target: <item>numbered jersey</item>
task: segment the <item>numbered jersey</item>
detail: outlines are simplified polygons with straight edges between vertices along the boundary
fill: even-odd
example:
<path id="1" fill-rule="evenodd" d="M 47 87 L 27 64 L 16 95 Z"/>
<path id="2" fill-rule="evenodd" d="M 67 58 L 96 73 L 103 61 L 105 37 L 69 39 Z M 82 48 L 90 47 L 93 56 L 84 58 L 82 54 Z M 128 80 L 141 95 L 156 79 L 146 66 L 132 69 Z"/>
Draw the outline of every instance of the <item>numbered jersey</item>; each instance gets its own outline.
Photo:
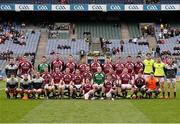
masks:
<path id="1" fill-rule="evenodd" d="M 114 69 L 113 68 L 113 65 L 110 63 L 107 63 L 103 64 L 103 70 L 105 74 L 109 73 L 110 68 Z"/>
<path id="2" fill-rule="evenodd" d="M 139 72 L 143 74 L 143 63 L 141 62 L 136 62 L 134 68 L 135 75 L 136 74 L 140 73 Z"/>
<path id="3" fill-rule="evenodd" d="M 78 66 L 78 70 L 79 69 L 81 74 L 85 73 L 86 71 L 86 67 L 87 69 L 88 64 L 81 64 Z"/>
<path id="4" fill-rule="evenodd" d="M 21 75 L 28 74 L 29 74 L 31 69 L 32 69 L 32 64 L 30 62 L 26 61 L 27 62 L 21 62 L 19 63 L 19 67 L 18 67 Z"/>
<path id="5" fill-rule="evenodd" d="M 81 75 L 74 75 L 73 77 L 73 81 L 74 85 L 77 85 L 82 84 L 83 80 L 83 76 Z"/>
<path id="6" fill-rule="evenodd" d="M 128 70 L 129 75 L 130 74 L 133 74 L 134 70 L 134 63 L 130 62 L 127 62 L 125 65 L 125 66 Z"/>
<path id="7" fill-rule="evenodd" d="M 123 71 L 123 70 L 125 67 L 126 66 L 122 63 L 116 63 L 114 67 L 115 67 L 115 71 L 118 76 L 120 76 Z"/>
<path id="8" fill-rule="evenodd" d="M 60 82 L 61 79 L 62 81 L 63 75 L 62 73 L 53 73 L 52 76 L 52 78 L 55 84 L 59 84 Z"/>
<path id="9" fill-rule="evenodd" d="M 131 75 L 126 73 L 127 74 L 121 74 L 120 79 L 122 84 L 129 84 L 132 79 Z"/>
<path id="10" fill-rule="evenodd" d="M 74 73 L 77 66 L 76 63 L 72 62 L 68 62 L 67 64 L 66 62 L 66 68 L 69 68 L 70 70 L 71 75 L 73 73 Z"/>
<path id="11" fill-rule="evenodd" d="M 49 73 L 44 73 L 43 72 L 42 77 L 44 80 L 44 84 L 49 84 L 51 81 L 51 74 Z"/>

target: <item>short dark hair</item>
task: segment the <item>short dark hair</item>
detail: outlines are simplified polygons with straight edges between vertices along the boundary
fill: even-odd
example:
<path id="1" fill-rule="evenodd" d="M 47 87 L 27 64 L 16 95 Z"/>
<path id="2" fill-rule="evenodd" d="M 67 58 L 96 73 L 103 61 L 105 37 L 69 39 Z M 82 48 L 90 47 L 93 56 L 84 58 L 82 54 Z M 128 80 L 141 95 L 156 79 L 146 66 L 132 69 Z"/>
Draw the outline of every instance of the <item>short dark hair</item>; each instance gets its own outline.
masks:
<path id="1" fill-rule="evenodd" d="M 151 55 L 151 53 L 147 53 L 146 56 Z"/>

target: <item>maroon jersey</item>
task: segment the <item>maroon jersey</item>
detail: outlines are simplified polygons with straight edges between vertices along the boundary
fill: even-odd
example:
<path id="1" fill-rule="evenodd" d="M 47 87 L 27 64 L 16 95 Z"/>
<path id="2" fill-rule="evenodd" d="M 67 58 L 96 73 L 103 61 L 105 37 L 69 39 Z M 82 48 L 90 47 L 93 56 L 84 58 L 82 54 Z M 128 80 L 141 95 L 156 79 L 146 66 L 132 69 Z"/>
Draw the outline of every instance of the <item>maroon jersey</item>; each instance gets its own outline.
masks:
<path id="1" fill-rule="evenodd" d="M 120 76 L 123 71 L 123 70 L 125 66 L 123 63 L 116 63 L 114 67 L 115 67 L 115 71 L 118 76 Z"/>
<path id="2" fill-rule="evenodd" d="M 130 82 L 132 78 L 130 74 L 121 74 L 120 79 L 122 84 L 128 84 L 129 82 L 129 80 Z"/>
<path id="3" fill-rule="evenodd" d="M 63 70 L 64 62 L 60 60 L 54 60 L 54 62 L 53 60 L 51 64 L 51 68 L 54 72 L 56 68 L 58 68 L 62 71 Z"/>
<path id="4" fill-rule="evenodd" d="M 101 65 L 101 64 L 97 62 L 96 63 L 94 62 L 92 63 L 91 64 L 91 69 L 92 73 L 93 73 L 97 72 L 97 68 L 102 66 Z"/>
<path id="5" fill-rule="evenodd" d="M 105 90 L 105 93 L 108 93 L 113 87 L 113 81 L 109 81 L 105 80 L 104 86 Z"/>
<path id="6" fill-rule="evenodd" d="M 32 64 L 30 62 L 26 61 L 27 62 L 21 62 L 19 63 L 19 67 L 18 67 L 20 71 L 21 76 L 22 75 L 27 74 L 29 74 L 31 69 L 32 69 Z"/>
<path id="7" fill-rule="evenodd" d="M 134 72 L 134 63 L 130 62 L 127 62 L 125 65 L 125 66 L 128 70 L 129 75 L 130 74 L 133 74 Z"/>
<path id="8" fill-rule="evenodd" d="M 71 75 L 75 70 L 76 68 L 76 63 L 72 62 L 68 62 L 67 64 L 66 62 L 66 68 L 69 68 L 70 70 Z"/>
<path id="9" fill-rule="evenodd" d="M 114 83 L 117 79 L 117 75 L 115 73 L 111 74 L 112 76 L 112 80 Z"/>
<path id="10" fill-rule="evenodd" d="M 110 63 L 107 63 L 103 64 L 103 70 L 105 74 L 109 73 L 110 68 L 114 69 L 113 68 L 113 65 Z"/>
<path id="11" fill-rule="evenodd" d="M 59 84 L 60 80 L 62 80 L 63 76 L 63 74 L 61 73 L 53 73 L 52 75 L 52 79 L 53 79 L 55 84 Z"/>
<path id="12" fill-rule="evenodd" d="M 92 73 L 90 72 L 86 72 L 83 74 L 84 78 L 84 79 L 88 79 L 91 80 L 92 78 Z"/>
<path id="13" fill-rule="evenodd" d="M 85 73 L 86 71 L 86 67 L 87 69 L 88 64 L 79 64 L 78 69 L 79 69 L 81 74 Z"/>
<path id="14" fill-rule="evenodd" d="M 83 87 L 83 91 L 86 93 L 93 89 L 92 84 L 84 84 Z"/>
<path id="15" fill-rule="evenodd" d="M 77 85 L 82 84 L 83 80 L 83 76 L 79 75 L 74 75 L 73 79 L 74 85 Z"/>
<path id="16" fill-rule="evenodd" d="M 145 85 L 146 82 L 144 78 L 143 77 L 139 77 L 135 79 L 134 85 L 139 88 L 140 88 L 144 85 Z"/>
<path id="17" fill-rule="evenodd" d="M 51 79 L 51 74 L 49 73 L 44 73 L 43 72 L 42 77 L 44 80 L 44 84 L 49 84 Z"/>
<path id="18" fill-rule="evenodd" d="M 69 83 L 73 80 L 73 76 L 70 74 L 64 74 L 63 79 L 64 83 L 67 84 L 71 84 Z"/>
<path id="19" fill-rule="evenodd" d="M 136 62 L 134 68 L 135 75 L 136 74 L 140 73 L 139 72 L 143 73 L 143 63 L 141 62 Z"/>

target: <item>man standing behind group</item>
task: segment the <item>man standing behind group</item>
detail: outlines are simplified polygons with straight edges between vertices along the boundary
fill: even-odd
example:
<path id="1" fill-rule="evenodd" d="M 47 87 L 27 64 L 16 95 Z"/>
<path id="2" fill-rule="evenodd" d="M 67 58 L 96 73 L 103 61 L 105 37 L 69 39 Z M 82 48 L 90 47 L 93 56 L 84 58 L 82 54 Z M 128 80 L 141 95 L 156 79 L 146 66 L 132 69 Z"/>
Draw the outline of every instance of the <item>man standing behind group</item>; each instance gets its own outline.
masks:
<path id="1" fill-rule="evenodd" d="M 61 72 L 62 70 L 63 72 L 64 67 L 64 63 L 60 58 L 59 53 L 57 53 L 54 55 L 54 59 L 51 63 L 51 70 L 54 71 L 57 69 L 55 68 L 59 68 Z"/>
<path id="2" fill-rule="evenodd" d="M 154 64 L 154 75 L 157 79 L 158 77 L 158 80 L 160 84 L 162 92 L 162 98 L 165 98 L 164 84 L 165 70 L 165 65 L 161 60 L 160 56 L 158 56 L 155 63 Z"/>
<path id="3" fill-rule="evenodd" d="M 50 66 L 47 62 L 47 60 L 45 56 L 42 57 L 42 61 L 38 66 L 38 72 L 41 74 L 43 74 L 45 70 L 45 68 L 48 68 L 48 72 L 50 72 Z"/>
<path id="4" fill-rule="evenodd" d="M 148 75 L 152 75 L 150 74 L 154 72 L 153 69 L 154 61 L 151 57 L 151 55 L 152 54 L 148 53 L 146 54 L 146 58 L 143 63 L 144 65 L 144 78 L 146 79 L 150 76 Z"/>
<path id="5" fill-rule="evenodd" d="M 93 61 L 90 66 L 91 66 L 91 71 L 94 75 L 95 72 L 97 72 L 97 68 L 100 67 L 101 67 L 101 65 L 98 60 L 98 58 L 99 57 L 95 56 L 93 57 Z"/>

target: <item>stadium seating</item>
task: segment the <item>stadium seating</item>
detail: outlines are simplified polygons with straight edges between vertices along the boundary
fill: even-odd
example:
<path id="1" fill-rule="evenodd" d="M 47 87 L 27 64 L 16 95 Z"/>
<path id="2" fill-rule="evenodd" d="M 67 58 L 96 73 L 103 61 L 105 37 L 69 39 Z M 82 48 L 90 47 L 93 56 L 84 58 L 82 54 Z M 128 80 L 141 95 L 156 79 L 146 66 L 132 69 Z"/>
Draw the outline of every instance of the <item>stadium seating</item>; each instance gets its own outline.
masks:
<path id="1" fill-rule="evenodd" d="M 93 38 L 97 38 L 101 37 L 107 39 L 121 39 L 120 32 L 120 27 L 114 24 L 96 24 L 92 23 L 94 24 L 77 24 L 76 33 L 77 31 L 77 37 L 78 39 L 82 39 L 84 38 L 83 33 L 85 32 L 89 32 L 91 33 L 91 37 Z"/>
<path id="2" fill-rule="evenodd" d="M 62 54 L 63 55 L 68 55 L 70 54 L 75 55 L 79 54 L 79 53 L 81 49 L 84 50 L 86 51 L 84 52 L 88 52 L 89 48 L 89 47 L 88 43 L 87 43 L 82 40 L 72 41 L 65 39 L 61 40 L 63 39 L 49 39 L 48 42 L 48 44 L 46 48 L 46 53 L 45 51 L 46 56 L 49 56 L 52 51 L 58 52 Z M 66 45 L 71 47 L 71 49 L 60 49 L 56 48 L 59 46 L 57 45 Z"/>
<path id="3" fill-rule="evenodd" d="M 20 55 L 22 55 L 26 53 L 36 53 L 40 37 L 40 32 L 37 32 L 33 33 L 27 33 L 28 37 L 26 43 L 26 45 L 21 45 L 15 44 L 11 41 L 6 41 L 5 44 L 0 44 L 0 53 L 5 52 L 8 50 L 12 51 L 13 52 L 13 56 L 16 57 Z M 7 63 L 7 61 L 5 60 L 0 60 L 0 68 L 2 68 L 3 69 Z"/>
<path id="4" fill-rule="evenodd" d="M 129 33 L 129 34 L 131 38 L 136 37 L 140 37 L 141 36 L 140 31 L 138 25 L 138 23 L 128 23 Z"/>
<path id="5" fill-rule="evenodd" d="M 137 56 L 140 51 L 142 54 L 148 52 L 149 50 L 148 46 L 146 45 L 140 45 L 132 43 L 130 43 L 127 41 L 125 41 L 124 47 L 124 51 L 122 52 L 121 53 L 122 56 L 126 56 L 129 55 L 133 56 Z M 112 44 L 107 44 L 107 47 L 111 49 L 114 47 L 116 47 L 114 48 L 120 47 L 120 42 L 116 40 L 111 40 Z"/>

